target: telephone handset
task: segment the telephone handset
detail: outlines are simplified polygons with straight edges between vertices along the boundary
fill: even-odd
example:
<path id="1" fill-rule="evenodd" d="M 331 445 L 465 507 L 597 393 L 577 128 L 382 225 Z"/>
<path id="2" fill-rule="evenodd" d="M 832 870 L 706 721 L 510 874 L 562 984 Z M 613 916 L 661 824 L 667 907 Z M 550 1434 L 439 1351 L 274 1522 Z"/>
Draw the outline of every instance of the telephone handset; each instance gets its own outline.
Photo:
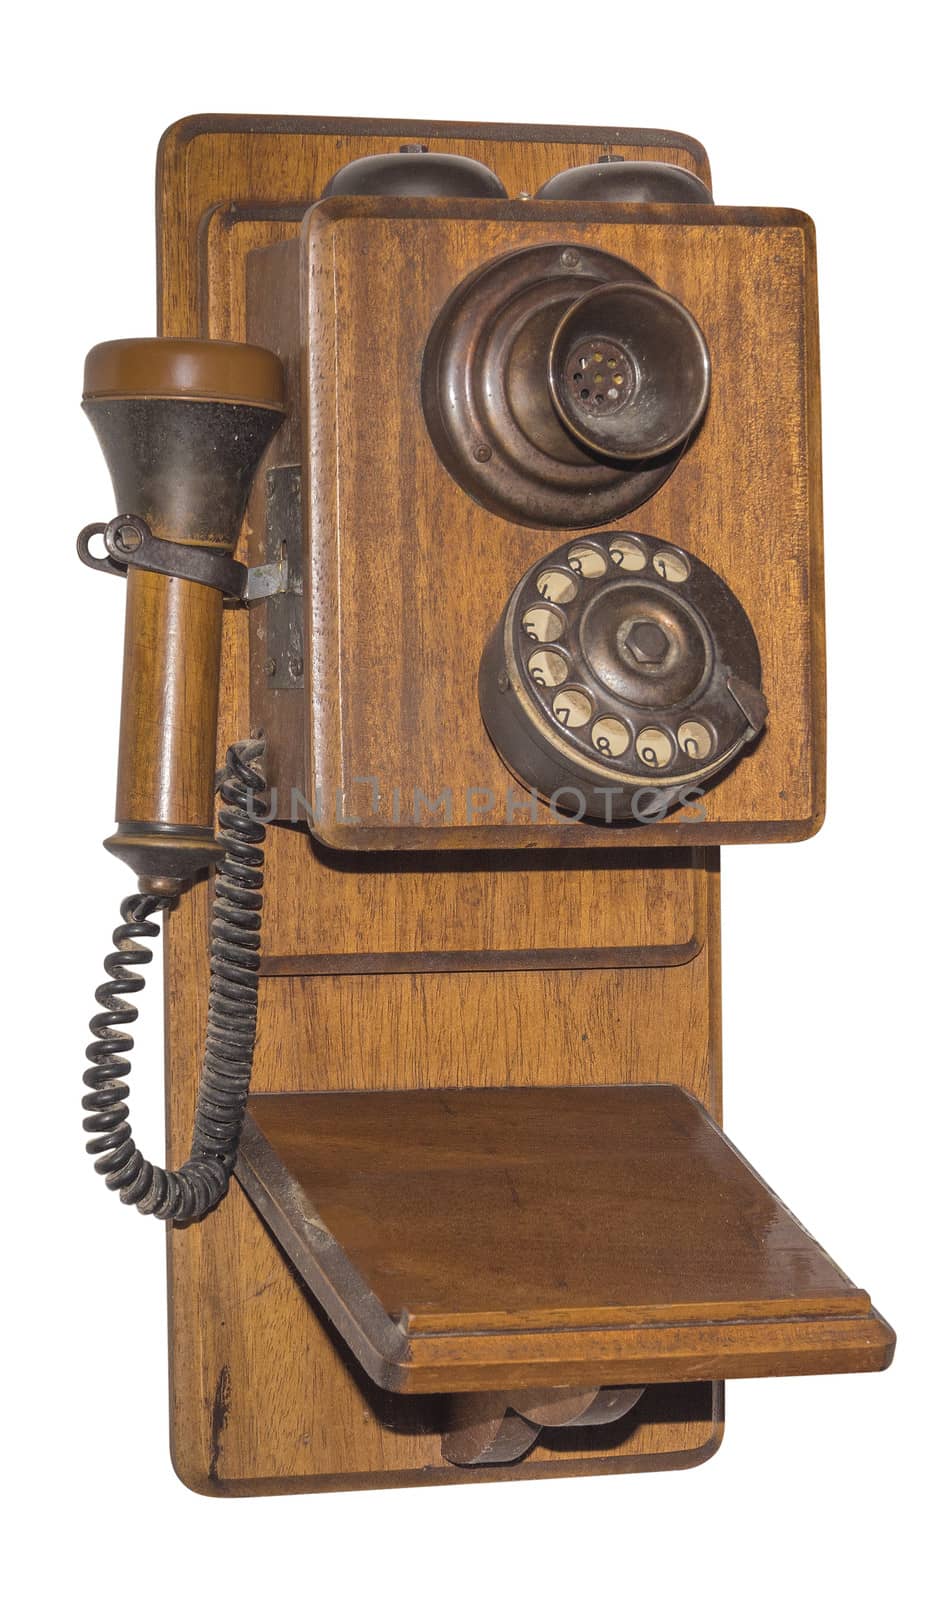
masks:
<path id="1" fill-rule="evenodd" d="M 138 875 L 138 893 L 125 898 L 97 1001 L 104 1009 L 92 1018 L 83 1107 L 96 1169 L 124 1202 L 158 1218 L 185 1221 L 205 1215 L 225 1193 L 236 1157 L 255 1041 L 264 827 L 252 814 L 252 797 L 264 788 L 262 738 L 231 746 L 218 784 L 224 805 L 215 838 L 212 821 L 223 596 L 239 594 L 246 571 L 232 558 L 256 467 L 284 416 L 283 375 L 279 359 L 261 347 L 195 340 L 143 339 L 110 342 L 93 348 L 86 361 L 83 403 L 105 453 L 121 514 L 108 524 L 92 524 L 79 535 L 79 555 L 90 566 L 128 576 L 116 833 L 104 843 Z M 124 1029 L 138 1014 L 129 1000 L 145 983 L 133 970 L 151 960 L 151 952 L 136 941 L 157 935 L 153 914 L 170 906 L 199 871 L 217 866 L 211 930 L 211 984 L 206 1045 L 190 1157 L 177 1172 L 149 1163 L 136 1147 L 128 1118 L 125 1051 L 134 1043 Z M 104 541 L 105 556 L 92 554 L 96 536 Z"/>

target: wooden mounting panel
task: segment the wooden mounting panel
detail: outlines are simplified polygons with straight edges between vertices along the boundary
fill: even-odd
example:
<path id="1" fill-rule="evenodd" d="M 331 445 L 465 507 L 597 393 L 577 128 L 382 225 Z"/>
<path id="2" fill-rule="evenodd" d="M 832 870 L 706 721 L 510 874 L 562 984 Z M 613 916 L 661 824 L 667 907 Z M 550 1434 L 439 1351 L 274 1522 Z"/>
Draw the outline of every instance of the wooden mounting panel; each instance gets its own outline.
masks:
<path id="1" fill-rule="evenodd" d="M 644 1384 L 698 1379 L 880 1370 L 893 1358 L 893 1331 L 748 1165 L 693 1096 L 673 1086 L 637 1086 L 251 1096 L 239 1178 L 309 1287 L 374 1381 L 399 1393 L 563 1386 Z"/>

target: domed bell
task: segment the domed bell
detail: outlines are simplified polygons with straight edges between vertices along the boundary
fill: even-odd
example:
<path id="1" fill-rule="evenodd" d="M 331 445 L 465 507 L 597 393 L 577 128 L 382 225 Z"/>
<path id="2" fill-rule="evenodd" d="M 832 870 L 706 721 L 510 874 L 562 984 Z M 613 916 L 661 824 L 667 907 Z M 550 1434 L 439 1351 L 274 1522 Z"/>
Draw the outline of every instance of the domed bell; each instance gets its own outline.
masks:
<path id="1" fill-rule="evenodd" d="M 398 151 L 357 158 L 339 169 L 328 182 L 322 194 L 322 199 L 343 195 L 491 199 L 507 199 L 506 189 L 493 171 L 478 160 L 447 152 L 431 152 L 423 144 L 404 144 Z"/>
<path id="2" fill-rule="evenodd" d="M 602 155 L 595 162 L 561 171 L 548 180 L 536 191 L 535 198 L 543 200 L 573 200 L 624 204 L 657 203 L 712 204 L 711 192 L 701 179 L 687 169 L 671 163 L 652 161 L 629 161 L 617 155 Z"/>

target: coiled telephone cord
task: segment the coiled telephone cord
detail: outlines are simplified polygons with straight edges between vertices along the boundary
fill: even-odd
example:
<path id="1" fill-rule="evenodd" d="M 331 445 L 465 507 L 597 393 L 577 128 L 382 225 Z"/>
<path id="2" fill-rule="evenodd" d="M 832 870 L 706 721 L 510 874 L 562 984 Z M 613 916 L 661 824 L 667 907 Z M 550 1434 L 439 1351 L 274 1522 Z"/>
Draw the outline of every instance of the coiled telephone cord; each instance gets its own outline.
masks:
<path id="1" fill-rule="evenodd" d="M 265 827 L 252 813 L 252 797 L 266 788 L 260 767 L 266 744 L 261 739 L 231 745 L 219 789 L 224 807 L 219 813 L 217 838 L 226 851 L 216 871 L 211 929 L 211 978 L 207 1032 L 190 1155 L 181 1168 L 171 1172 L 146 1160 L 135 1144 L 128 1116 L 129 1086 L 124 1082 L 134 1041 L 125 1028 L 137 1020 L 138 1008 L 125 997 L 142 991 L 146 979 L 132 969 L 149 964 L 154 953 L 136 941 L 157 936 L 160 926 L 149 919 L 174 900 L 144 893 L 130 896 L 121 903 L 121 925 L 112 933 L 115 950 L 104 959 L 108 980 L 96 990 L 95 999 L 103 1009 L 89 1023 L 96 1040 L 85 1049 L 91 1065 L 84 1073 L 84 1131 L 94 1135 L 86 1147 L 109 1188 L 118 1191 L 122 1202 L 163 1220 L 190 1221 L 204 1217 L 225 1195 L 235 1163 L 249 1088 L 256 1032 Z"/>

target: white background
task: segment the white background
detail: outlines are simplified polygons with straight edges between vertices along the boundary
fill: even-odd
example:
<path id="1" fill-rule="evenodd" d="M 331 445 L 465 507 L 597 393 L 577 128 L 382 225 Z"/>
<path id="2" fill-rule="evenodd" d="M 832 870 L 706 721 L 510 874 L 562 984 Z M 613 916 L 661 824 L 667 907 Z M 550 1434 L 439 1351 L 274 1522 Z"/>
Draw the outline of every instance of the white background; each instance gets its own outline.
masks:
<path id="1" fill-rule="evenodd" d="M 706 5 L 383 6 L 141 4 L 21 8 L 8 23 L 4 117 L 6 562 L 3 923 L 17 975 L 7 983 L 4 1151 L 8 1360 L 3 1364 L 5 1459 L 24 1565 L 12 1588 L 31 1595 L 214 1593 L 452 1594 L 867 1595 L 926 1592 L 937 1502 L 931 1484 L 941 1454 L 939 1138 L 941 884 L 938 880 L 943 693 L 936 655 L 941 632 L 940 235 L 942 172 L 930 6 Z M 98 847 L 112 820 L 122 622 L 122 590 L 83 571 L 72 554 L 75 531 L 113 508 L 104 464 L 78 405 L 83 355 L 94 341 L 154 330 L 153 168 L 158 136 L 178 116 L 202 111 L 393 116 L 682 128 L 706 143 L 720 203 L 798 206 L 818 223 L 822 334 L 830 715 L 829 821 L 812 843 L 723 852 L 726 1125 L 732 1137 L 899 1330 L 900 1354 L 887 1375 L 730 1383 L 723 1450 L 692 1473 L 222 1503 L 194 1497 L 173 1478 L 166 1448 L 164 1231 L 108 1197 L 83 1154 L 78 1102 L 87 1016 L 126 873 Z M 161 1148 L 160 1008 L 152 994 L 135 1050 L 135 1123 L 146 1145 Z"/>

